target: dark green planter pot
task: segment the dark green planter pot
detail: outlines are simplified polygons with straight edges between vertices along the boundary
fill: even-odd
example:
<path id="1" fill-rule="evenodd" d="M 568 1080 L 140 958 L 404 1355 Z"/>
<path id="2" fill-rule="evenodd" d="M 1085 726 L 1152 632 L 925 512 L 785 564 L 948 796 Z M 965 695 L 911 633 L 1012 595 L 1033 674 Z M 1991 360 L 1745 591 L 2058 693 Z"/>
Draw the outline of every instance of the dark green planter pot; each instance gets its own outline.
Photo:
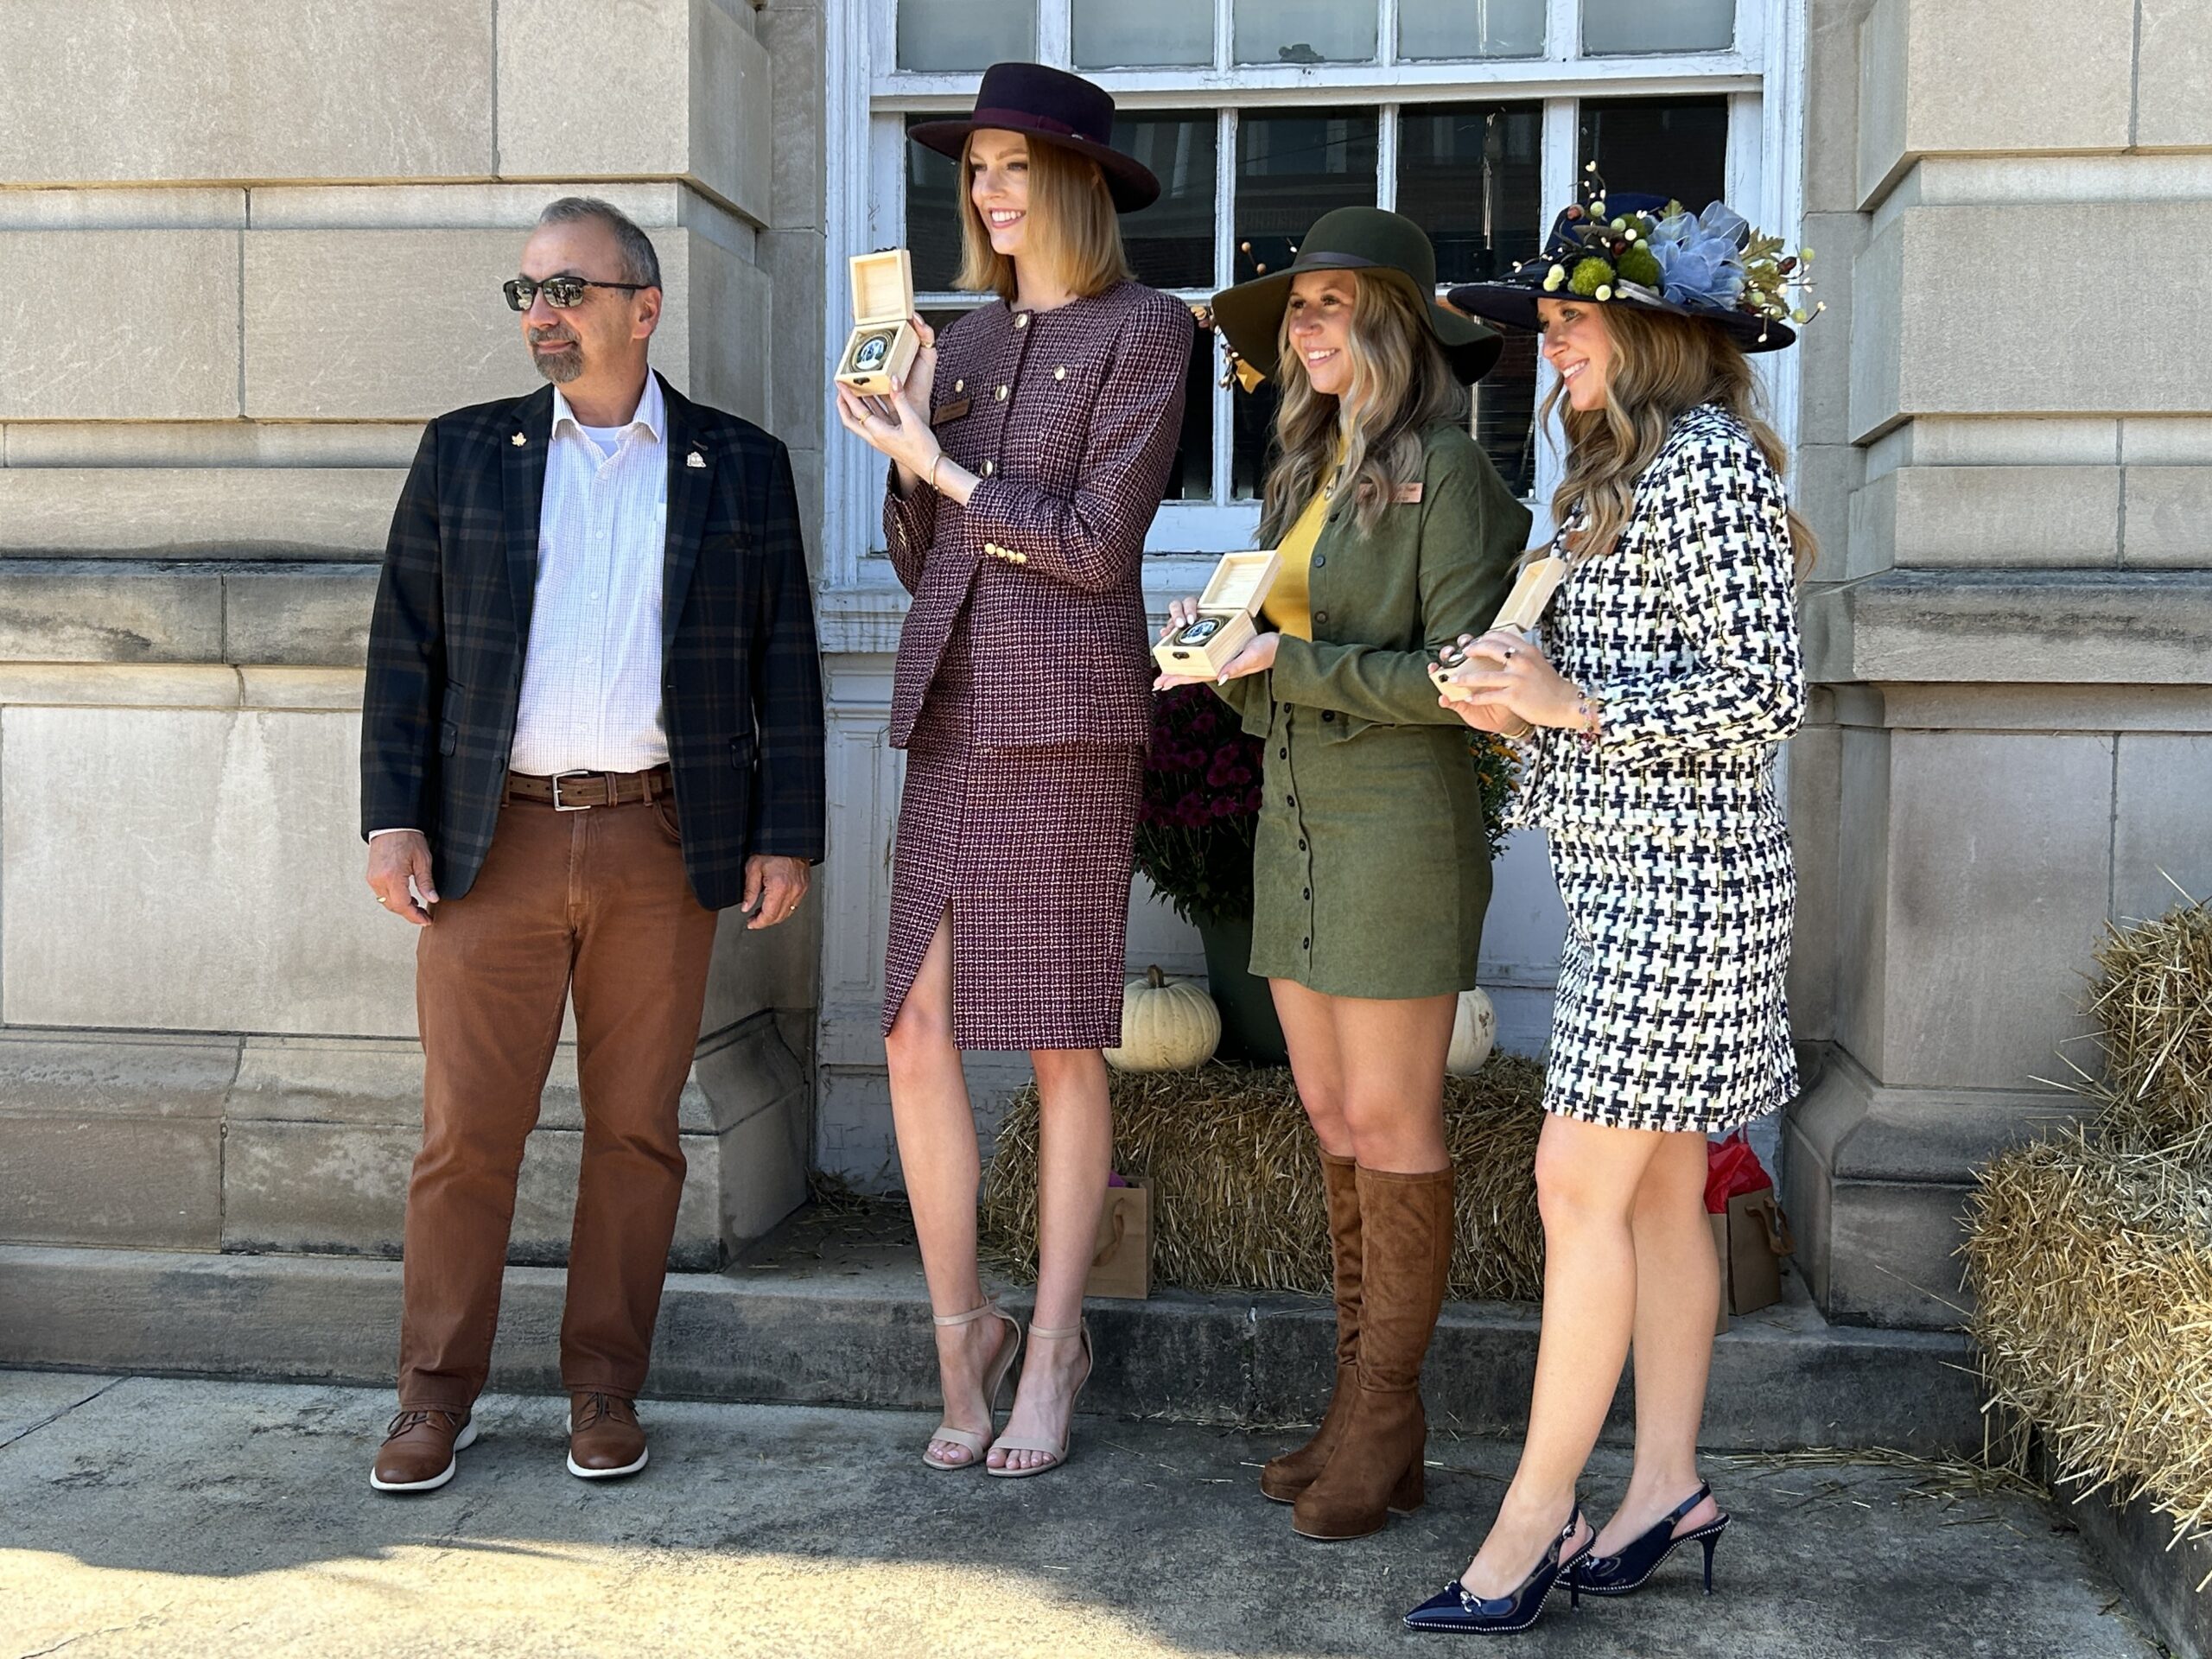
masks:
<path id="1" fill-rule="evenodd" d="M 1205 954 L 1210 990 L 1222 1014 L 1223 1033 L 1217 1057 L 1222 1060 L 1254 1065 L 1280 1065 L 1287 1063 L 1287 1047 L 1267 981 L 1249 972 L 1253 925 L 1249 918 L 1238 921 L 1201 914 L 1197 919 Z"/>

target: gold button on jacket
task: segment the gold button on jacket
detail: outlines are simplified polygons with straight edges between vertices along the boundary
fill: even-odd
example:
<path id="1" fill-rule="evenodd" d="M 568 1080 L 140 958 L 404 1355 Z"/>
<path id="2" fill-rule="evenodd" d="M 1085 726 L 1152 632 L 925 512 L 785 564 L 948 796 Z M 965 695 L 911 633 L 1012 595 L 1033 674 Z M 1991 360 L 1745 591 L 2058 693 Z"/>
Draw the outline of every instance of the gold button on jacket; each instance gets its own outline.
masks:
<path id="1" fill-rule="evenodd" d="M 949 460 L 978 479 L 964 505 L 927 488 L 886 499 L 886 543 L 895 573 L 914 597 L 903 627 L 893 690 L 890 741 L 904 747 L 957 629 L 992 645 L 972 652 L 977 747 L 1142 747 L 1150 740 L 1154 673 L 1141 590 L 1142 548 L 1170 475 L 1196 338 L 1189 308 L 1170 296 L 1125 281 L 1048 311 L 1019 314 L 995 300 L 957 317 L 939 334 L 931 429 Z M 1017 638 L 1038 648 L 1015 654 L 998 647 Z M 989 543 L 991 562 L 1022 569 L 995 571 L 977 552 Z"/>

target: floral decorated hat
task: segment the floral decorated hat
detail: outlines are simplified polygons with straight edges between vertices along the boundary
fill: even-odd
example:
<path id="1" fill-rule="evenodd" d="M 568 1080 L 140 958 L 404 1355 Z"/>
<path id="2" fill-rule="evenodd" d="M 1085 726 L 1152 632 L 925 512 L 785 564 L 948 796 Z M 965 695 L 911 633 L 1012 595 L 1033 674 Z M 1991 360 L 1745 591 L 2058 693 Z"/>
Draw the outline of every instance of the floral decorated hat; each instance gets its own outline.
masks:
<path id="1" fill-rule="evenodd" d="M 1823 307 L 1792 304 L 1792 289 L 1802 290 L 1810 249 L 1787 255 L 1779 238 L 1758 234 L 1743 217 L 1718 200 L 1693 215 L 1678 202 L 1653 195 L 1621 193 L 1607 198 L 1601 185 L 1587 204 L 1569 207 L 1560 214 L 1542 252 L 1498 281 L 1453 287 L 1446 297 L 1454 308 L 1501 324 L 1534 330 L 1538 325 L 1538 301 L 1571 297 L 1697 318 L 1717 323 L 1748 353 L 1781 349 L 1796 338 L 1791 322 L 1803 323 Z"/>

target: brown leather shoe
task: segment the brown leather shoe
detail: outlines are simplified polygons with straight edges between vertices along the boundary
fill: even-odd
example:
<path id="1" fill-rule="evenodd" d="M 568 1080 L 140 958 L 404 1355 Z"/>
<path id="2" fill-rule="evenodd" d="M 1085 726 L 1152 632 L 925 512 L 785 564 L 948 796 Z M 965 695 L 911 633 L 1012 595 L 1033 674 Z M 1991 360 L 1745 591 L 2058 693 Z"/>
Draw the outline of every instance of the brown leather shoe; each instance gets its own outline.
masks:
<path id="1" fill-rule="evenodd" d="M 573 1392 L 569 1420 L 569 1444 L 566 1466 L 571 1474 L 588 1480 L 628 1477 L 645 1468 L 649 1458 L 646 1440 L 632 1401 L 599 1390 Z"/>
<path id="2" fill-rule="evenodd" d="M 372 1472 L 371 1484 L 375 1490 L 391 1492 L 423 1492 L 441 1488 L 453 1478 L 457 1467 L 457 1452 L 474 1444 L 478 1435 L 471 1414 L 436 1410 L 402 1409 L 392 1420 Z"/>
<path id="3" fill-rule="evenodd" d="M 1336 1387 L 1318 1430 L 1306 1444 L 1267 1462 L 1259 1483 L 1263 1496 L 1274 1502 L 1290 1504 L 1320 1475 L 1348 1423 L 1357 1389 L 1357 1373 L 1363 1272 L 1362 1235 L 1355 1159 L 1337 1157 L 1322 1149 L 1319 1155 L 1331 1245 L 1338 1330 Z"/>

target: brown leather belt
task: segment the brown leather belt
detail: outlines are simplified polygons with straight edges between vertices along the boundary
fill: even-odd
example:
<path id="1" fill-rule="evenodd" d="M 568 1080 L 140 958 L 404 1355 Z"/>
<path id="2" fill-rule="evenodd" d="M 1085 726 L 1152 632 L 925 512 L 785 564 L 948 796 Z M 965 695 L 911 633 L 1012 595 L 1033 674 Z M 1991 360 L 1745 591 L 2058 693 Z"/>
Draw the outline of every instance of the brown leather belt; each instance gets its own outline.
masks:
<path id="1" fill-rule="evenodd" d="M 671 792 L 671 770 L 665 765 L 645 771 L 625 773 L 581 772 L 547 777 L 510 772 L 506 778 L 505 798 L 549 804 L 556 810 L 580 810 L 592 808 L 651 802 Z"/>

